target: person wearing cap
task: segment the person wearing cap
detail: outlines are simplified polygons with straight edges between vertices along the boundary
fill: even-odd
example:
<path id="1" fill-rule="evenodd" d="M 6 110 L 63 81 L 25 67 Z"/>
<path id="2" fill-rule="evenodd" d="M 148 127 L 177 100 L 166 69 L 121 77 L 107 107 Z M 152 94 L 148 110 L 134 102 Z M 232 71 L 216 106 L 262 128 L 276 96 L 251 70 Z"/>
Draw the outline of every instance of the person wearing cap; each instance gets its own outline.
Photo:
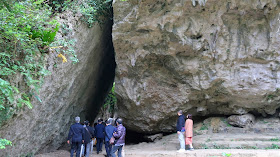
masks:
<path id="1" fill-rule="evenodd" d="M 90 147 L 91 146 L 90 143 L 91 142 L 93 137 L 94 137 L 94 130 L 93 128 L 89 126 L 89 121 L 86 120 L 84 123 L 85 125 L 84 129 L 86 130 L 84 130 L 85 134 L 85 139 L 84 137 L 85 141 L 84 139 L 85 147 L 85 157 L 89 157 Z"/>
<path id="2" fill-rule="evenodd" d="M 104 131 L 105 133 L 105 127 L 102 123 L 101 118 L 100 120 L 99 118 L 98 123 L 95 127 L 95 135 L 97 142 L 96 146 L 97 152 L 97 154 L 102 151 L 103 141 L 105 136 Z"/>
<path id="3" fill-rule="evenodd" d="M 109 142 L 111 138 L 113 135 L 113 133 L 115 129 L 114 125 L 113 127 L 112 124 L 113 120 L 112 119 L 108 119 L 106 123 L 105 132 L 105 147 L 107 155 L 107 157 L 111 157 L 111 152 L 112 146 Z"/>
<path id="4" fill-rule="evenodd" d="M 70 140 L 72 139 L 71 148 L 71 152 L 70 157 L 73 157 L 74 151 L 76 151 L 76 157 L 80 157 L 81 147 L 81 146 L 84 141 L 84 129 L 82 124 L 80 124 L 80 117 L 75 117 L 75 124 L 71 125 L 69 132 L 68 137 L 67 143 L 70 144 Z"/>
<path id="5" fill-rule="evenodd" d="M 113 133 L 113 137 L 114 136 L 116 141 L 112 148 L 111 155 L 112 157 L 116 157 L 115 152 L 118 151 L 118 157 L 122 157 L 122 149 L 125 144 L 126 129 L 123 125 L 123 120 L 120 118 L 119 118 L 116 120 L 117 128 L 116 132 Z"/>

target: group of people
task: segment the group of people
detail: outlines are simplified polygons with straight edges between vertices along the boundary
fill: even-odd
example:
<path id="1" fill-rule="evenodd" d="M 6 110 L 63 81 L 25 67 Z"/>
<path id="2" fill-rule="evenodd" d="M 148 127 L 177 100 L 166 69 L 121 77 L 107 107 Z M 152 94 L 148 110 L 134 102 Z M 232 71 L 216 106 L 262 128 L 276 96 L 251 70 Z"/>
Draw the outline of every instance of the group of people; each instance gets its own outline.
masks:
<path id="1" fill-rule="evenodd" d="M 186 118 L 184 115 L 182 110 L 180 110 L 176 113 L 178 114 L 177 127 L 176 125 L 178 137 L 180 144 L 180 150 L 179 148 L 178 152 L 185 152 L 185 146 L 187 145 L 190 147 L 186 150 L 194 150 L 193 146 L 192 146 L 193 128 L 193 124 L 192 115 L 190 114 L 188 114 Z"/>
<path id="2" fill-rule="evenodd" d="M 104 140 L 107 157 L 116 157 L 115 153 L 118 151 L 118 157 L 122 157 L 122 154 L 121 154 L 123 147 L 125 144 L 126 129 L 123 125 L 123 120 L 119 117 L 115 122 L 116 126 L 114 126 L 114 121 L 111 117 L 104 123 L 102 119 L 98 119 L 97 123 L 98 124 L 93 127 L 89 126 L 89 121 L 84 121 L 84 125 L 83 126 L 80 122 L 80 117 L 75 117 L 75 124 L 71 125 L 69 132 L 68 137 L 67 143 L 70 144 L 70 140 L 72 141 L 71 144 L 71 155 L 69 156 L 73 157 L 75 151 L 76 153 L 76 157 L 80 157 L 82 156 L 81 151 L 81 147 L 84 146 L 85 150 L 83 155 L 86 157 L 89 157 L 90 151 L 93 147 L 93 138 L 95 138 L 97 142 L 96 143 L 96 149 L 98 155 L 102 150 Z"/>

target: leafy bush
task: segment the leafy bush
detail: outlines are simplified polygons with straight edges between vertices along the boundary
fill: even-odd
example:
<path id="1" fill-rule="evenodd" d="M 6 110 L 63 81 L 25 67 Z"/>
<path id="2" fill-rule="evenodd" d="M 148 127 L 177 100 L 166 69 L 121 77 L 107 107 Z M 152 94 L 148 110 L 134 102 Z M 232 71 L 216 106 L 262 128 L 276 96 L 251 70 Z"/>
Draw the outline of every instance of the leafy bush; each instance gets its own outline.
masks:
<path id="1" fill-rule="evenodd" d="M 58 33 L 59 27 L 58 23 L 55 28 L 52 30 L 53 29 L 43 30 L 33 30 L 31 33 L 32 40 L 33 39 L 40 38 L 43 43 L 43 45 L 47 45 L 51 44 L 54 41 L 57 31 Z"/>
<path id="2" fill-rule="evenodd" d="M 115 93 L 115 83 L 113 83 L 113 86 L 111 90 L 107 96 L 105 100 L 105 102 L 103 106 L 104 109 L 108 109 L 109 113 L 112 113 L 114 110 L 114 108 L 117 102 L 117 99 Z"/>
<path id="3" fill-rule="evenodd" d="M 112 0 L 81 0 L 77 1 L 69 0 L 47 0 L 47 4 L 51 6 L 53 14 L 54 13 L 59 12 L 59 13 L 64 11 L 68 9 L 70 9 L 74 12 L 78 12 L 82 14 L 81 20 L 88 24 L 89 27 L 92 27 L 95 22 L 102 23 L 109 18 L 111 14 L 112 16 Z M 122 1 L 128 1 L 126 0 L 119 0 Z"/>
<path id="4" fill-rule="evenodd" d="M 74 50 L 75 40 L 64 38 L 56 41 L 55 37 L 60 28 L 60 24 L 51 18 L 58 12 L 62 12 L 66 9 L 77 8 L 83 15 L 82 19 L 92 26 L 93 22 L 100 22 L 110 14 L 112 0 L 81 0 L 82 4 L 77 7 L 77 1 L 67 0 L 26 0 L 22 1 L 16 0 L 0 0 L 0 84 L 0 126 L 18 110 L 25 106 L 31 109 L 32 108 L 31 99 L 34 96 L 38 101 L 42 102 L 38 95 L 39 89 L 43 82 L 43 78 L 51 72 L 45 69 L 45 64 L 44 60 L 45 56 L 50 51 L 61 57 L 63 62 L 67 62 L 66 55 L 76 64 L 78 60 Z M 111 106 L 117 102 L 114 93 L 114 87 L 108 96 L 108 106 Z M 10 141 L 4 139 L 0 139 L 0 149 L 4 149 L 6 145 L 11 145 Z"/>
<path id="5" fill-rule="evenodd" d="M 276 144 L 273 144 L 269 147 L 264 148 L 266 149 L 280 149 L 280 146 Z"/>
<path id="6" fill-rule="evenodd" d="M 52 14 L 50 7 L 44 4 L 42 0 L 34 1 L 36 0 L 17 1 L 11 0 L 13 1 L 2 0 L 0 3 L 0 69 L 0 127 L 2 122 L 10 118 L 13 113 L 25 105 L 31 109 L 32 105 L 30 100 L 33 96 L 41 102 L 41 100 L 38 96 L 39 89 L 43 81 L 43 77 L 49 74 L 49 71 L 44 68 L 45 64 L 44 59 L 45 53 L 41 52 L 48 52 L 53 47 L 60 47 L 55 52 L 64 56 L 64 58 L 67 53 L 74 62 L 78 62 L 78 60 L 73 47 L 74 42 L 71 40 L 62 39 L 58 41 L 54 39 L 59 29 L 60 25 L 57 21 L 51 18 Z M 18 77 L 18 82 L 13 80 Z"/>
<path id="7" fill-rule="evenodd" d="M 89 27 L 93 27 L 92 26 L 94 22 L 103 23 L 105 18 L 106 19 L 107 19 L 111 13 L 112 5 L 111 6 L 112 0 L 83 0 L 83 3 L 80 5 L 79 10 L 82 14 L 83 15 L 82 20 L 87 23 Z"/>
<path id="8" fill-rule="evenodd" d="M 0 137 L 0 149 L 5 149 L 7 145 L 8 146 L 12 146 L 12 142 L 8 140 L 4 139 L 1 139 Z"/>
<path id="9" fill-rule="evenodd" d="M 39 9 L 42 7 L 34 2 L 26 0 L 28 1 L 18 2 L 2 3 L 0 11 L 0 52 L 1 50 L 0 59 L 0 100 L 0 126 L 2 121 L 8 119 L 16 108 L 25 105 L 29 108 L 33 108 L 29 98 L 36 93 L 42 81 L 40 78 L 48 74 L 47 70 L 44 67 L 43 59 L 44 55 L 39 52 L 43 46 L 48 44 L 51 40 L 45 41 L 41 39 L 32 38 L 32 30 L 41 30 L 47 27 L 52 28 L 54 24 L 57 26 L 57 21 L 50 21 L 50 13 L 47 9 L 43 11 Z M 19 90 L 19 85 L 16 85 L 17 82 L 10 82 L 14 79 L 19 77 L 23 78 L 23 81 L 19 83 L 21 87 L 27 86 L 31 90 L 25 89 Z"/>

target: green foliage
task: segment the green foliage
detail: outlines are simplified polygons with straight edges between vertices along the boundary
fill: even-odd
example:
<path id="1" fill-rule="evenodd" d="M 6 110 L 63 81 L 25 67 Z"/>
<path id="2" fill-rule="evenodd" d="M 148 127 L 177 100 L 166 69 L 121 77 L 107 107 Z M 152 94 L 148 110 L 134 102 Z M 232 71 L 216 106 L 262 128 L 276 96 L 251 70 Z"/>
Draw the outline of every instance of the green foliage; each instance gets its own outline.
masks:
<path id="1" fill-rule="evenodd" d="M 280 146 L 276 144 L 273 144 L 269 147 L 264 148 L 266 149 L 280 149 Z"/>
<path id="2" fill-rule="evenodd" d="M 227 119 L 225 118 L 220 119 L 224 122 L 224 125 L 225 123 L 227 127 L 231 127 L 233 126 L 229 124 Z"/>
<path id="3" fill-rule="evenodd" d="M 0 124 L 11 116 L 13 111 L 18 107 L 25 105 L 29 108 L 33 108 L 30 99 L 31 95 L 29 92 L 35 93 L 38 89 L 42 81 L 39 78 L 46 75 L 47 72 L 44 68 L 43 59 L 43 55 L 41 55 L 40 51 L 47 42 L 39 39 L 33 39 L 30 34 L 34 30 L 41 30 L 46 27 L 51 27 L 57 22 L 52 21 L 48 23 L 50 14 L 48 10 L 43 11 L 39 9 L 42 8 L 31 1 L 15 2 L 12 1 L 5 4 L 9 5 L 9 10 L 6 5 L 1 7 L 0 14 L 0 64 L 0 104 Z M 19 90 L 17 85 L 13 85 L 11 80 L 15 78 L 22 78 L 23 82 L 19 82 L 22 87 L 26 86 L 30 88 L 30 92 L 26 89 Z"/>
<path id="4" fill-rule="evenodd" d="M 111 113 L 112 113 L 117 102 L 117 99 L 115 93 L 115 83 L 113 83 L 113 86 L 111 90 L 107 96 L 105 100 L 105 103 L 103 104 L 103 108 L 108 108 L 110 114 Z"/>
<path id="5" fill-rule="evenodd" d="M 112 13 L 112 0 L 81 0 L 77 1 L 69 0 L 48 0 L 47 3 L 53 9 L 51 9 L 54 14 L 56 13 L 60 13 L 68 9 L 69 9 L 75 13 L 80 13 L 83 15 L 81 19 L 83 21 L 88 24 L 89 27 L 92 27 L 95 22 L 102 23 L 109 18 Z M 41 3 L 45 3 L 45 1 L 41 1 L 43 2 L 38 2 Z M 126 0 L 119 0 L 122 1 L 128 1 Z"/>
<path id="6" fill-rule="evenodd" d="M 79 62 L 79 60 L 78 59 L 74 48 L 76 41 L 75 39 L 67 39 L 66 36 L 65 37 L 59 40 L 57 40 L 50 44 L 50 46 L 52 50 L 52 52 L 57 53 L 55 54 L 62 53 L 66 55 L 71 56 L 69 57 L 73 64 L 75 64 Z M 59 45 L 61 46 L 56 46 Z"/>
<path id="7" fill-rule="evenodd" d="M 87 23 L 89 27 L 92 27 L 94 22 L 103 23 L 105 18 L 106 20 L 112 13 L 111 14 L 112 7 L 111 2 L 112 4 L 112 0 L 83 0 L 83 3 L 80 5 L 79 10 L 82 14 L 83 15 L 82 20 Z"/>
<path id="8" fill-rule="evenodd" d="M 201 130 L 208 130 L 208 126 L 207 126 L 204 124 L 203 124 L 200 129 Z"/>
<path id="9" fill-rule="evenodd" d="M 69 0 L 65 2 L 65 0 L 49 0 L 48 3 L 48 5 L 52 8 L 52 12 L 56 13 L 54 12 L 59 12 L 59 13 L 65 10 L 66 7 L 69 2 L 70 4 L 70 0 Z"/>
<path id="10" fill-rule="evenodd" d="M 225 157 L 229 157 L 233 154 L 230 153 L 227 153 L 223 152 L 222 155 Z"/>
<path id="11" fill-rule="evenodd" d="M 205 144 L 200 144 L 201 148 L 204 149 L 209 149 L 209 147 Z"/>
<path id="12" fill-rule="evenodd" d="M 31 38 L 33 39 L 40 38 L 42 40 L 43 44 L 43 45 L 47 45 L 51 44 L 54 41 L 57 31 L 58 33 L 59 27 L 58 23 L 55 28 L 52 30 L 53 29 L 41 30 L 33 30 L 31 33 Z"/>
<path id="13" fill-rule="evenodd" d="M 265 95 L 265 99 L 268 101 L 274 100 L 273 99 L 278 97 L 279 95 L 280 97 L 280 89 L 279 88 L 275 88 L 277 89 L 273 92 Z"/>
<path id="14" fill-rule="evenodd" d="M 12 142 L 8 140 L 0 138 L 0 149 L 5 149 L 7 145 L 8 146 L 12 146 Z"/>
<path id="15" fill-rule="evenodd" d="M 274 138 L 270 139 L 270 141 L 280 141 L 280 139 L 278 138 Z"/>
<path id="16" fill-rule="evenodd" d="M 78 60 L 73 47 L 76 41 L 64 38 L 60 40 L 56 40 L 55 37 L 60 27 L 59 23 L 51 18 L 53 14 L 51 8 L 46 4 L 44 0 L 34 0 L 16 1 L 0 0 L 0 78 L 0 127 L 3 122 L 11 117 L 15 111 L 21 108 L 22 106 L 26 106 L 31 109 L 32 108 L 31 99 L 34 95 L 39 102 L 43 102 L 38 96 L 39 89 L 43 81 L 44 76 L 48 75 L 50 72 L 43 67 L 45 67 L 44 56 L 47 54 L 41 52 L 47 52 L 54 47 L 60 47 L 56 49 L 53 52 L 67 54 L 74 63 L 79 61 Z"/>

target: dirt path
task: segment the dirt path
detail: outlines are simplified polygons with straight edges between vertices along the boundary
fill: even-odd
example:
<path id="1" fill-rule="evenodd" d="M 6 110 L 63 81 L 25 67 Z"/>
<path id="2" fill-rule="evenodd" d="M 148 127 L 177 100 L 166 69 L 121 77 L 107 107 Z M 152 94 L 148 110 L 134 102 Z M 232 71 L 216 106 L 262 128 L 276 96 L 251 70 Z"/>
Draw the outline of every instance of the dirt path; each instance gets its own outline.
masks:
<path id="1" fill-rule="evenodd" d="M 187 151 L 184 153 L 177 153 L 176 150 L 172 151 L 155 151 L 139 149 L 140 150 L 127 150 L 126 148 L 125 153 L 125 157 L 226 157 L 227 154 L 230 157 L 280 157 L 280 150 L 250 150 L 230 149 L 232 150 L 227 149 L 223 150 L 223 149 L 213 149 L 201 150 L 203 149 L 191 151 Z M 58 150 L 58 151 L 51 153 L 43 154 L 35 156 L 37 157 L 69 157 L 70 155 L 69 151 L 62 150 Z M 105 155 L 104 153 L 100 154 L 99 154 L 94 153 L 89 156 L 91 157 L 104 157 Z"/>
<path id="2" fill-rule="evenodd" d="M 125 145 L 125 157 L 280 157 L 280 149 L 274 149 L 270 148 L 271 144 L 279 145 L 280 141 L 280 137 L 276 134 L 270 134 L 268 135 L 262 134 L 213 134 L 194 136 L 194 145 L 196 149 L 193 151 L 187 151 L 184 153 L 177 153 L 177 149 L 179 149 L 179 143 L 176 134 L 172 134 L 164 137 L 160 140 L 150 143 L 145 143 L 145 142 L 133 145 Z M 37 155 L 36 157 L 69 157 L 70 155 L 69 151 L 63 150 L 59 150 L 51 153 Z M 105 157 L 105 148 L 103 148 L 103 152 L 97 155 L 95 151 L 89 157 Z M 223 148 L 227 147 L 227 149 L 201 149 L 197 149 L 201 144 L 205 145 L 204 148 L 212 148 L 213 144 L 217 148 Z M 257 144 L 258 147 L 254 147 L 255 149 L 234 149 L 237 148 L 251 148 L 252 144 Z M 262 149 L 256 149 L 262 146 L 263 146 Z"/>

